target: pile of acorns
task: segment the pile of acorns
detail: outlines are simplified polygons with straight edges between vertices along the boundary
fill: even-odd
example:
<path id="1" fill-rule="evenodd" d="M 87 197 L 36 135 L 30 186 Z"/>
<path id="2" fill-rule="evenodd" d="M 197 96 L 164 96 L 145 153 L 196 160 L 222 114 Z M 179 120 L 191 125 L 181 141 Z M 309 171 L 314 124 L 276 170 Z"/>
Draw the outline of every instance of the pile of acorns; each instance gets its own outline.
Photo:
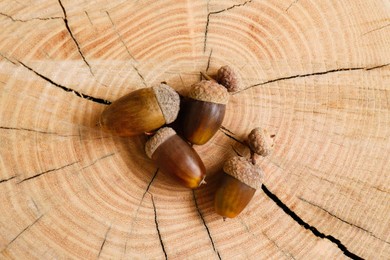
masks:
<path id="1" fill-rule="evenodd" d="M 173 175 L 181 183 L 186 187 L 193 189 L 205 183 L 206 169 L 201 159 L 191 145 L 203 145 L 211 139 L 221 126 L 224 116 L 229 97 L 229 92 L 235 92 L 241 89 L 240 76 L 229 66 L 223 66 L 218 71 L 216 80 L 202 73 L 205 79 L 191 86 L 186 102 L 182 104 L 181 123 L 182 136 L 178 135 L 174 129 L 166 126 L 174 122 L 178 116 L 180 108 L 180 96 L 169 86 L 163 83 L 158 86 L 139 89 L 124 96 L 115 101 L 103 111 L 98 124 L 105 130 L 119 136 L 132 136 L 146 134 L 152 137 L 146 142 L 145 149 L 146 155 L 154 161 L 162 172 Z M 248 136 L 247 144 L 251 151 L 251 158 L 235 156 L 227 160 L 222 168 L 225 174 L 215 196 L 215 209 L 217 213 L 224 217 L 232 218 L 238 215 L 250 201 L 256 190 L 262 186 L 263 172 L 255 163 L 255 154 L 264 156 L 268 155 L 273 146 L 272 136 L 269 136 L 262 128 L 255 128 Z"/>

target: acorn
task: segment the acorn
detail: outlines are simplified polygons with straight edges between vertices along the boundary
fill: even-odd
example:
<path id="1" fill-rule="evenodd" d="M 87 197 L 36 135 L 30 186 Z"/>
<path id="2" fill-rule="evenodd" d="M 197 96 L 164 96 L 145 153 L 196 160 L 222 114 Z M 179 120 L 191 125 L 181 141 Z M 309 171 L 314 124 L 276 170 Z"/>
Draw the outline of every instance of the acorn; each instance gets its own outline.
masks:
<path id="1" fill-rule="evenodd" d="M 141 134 L 147 132 L 151 132 L 166 124 L 173 122 L 176 118 L 178 114 L 180 105 L 180 98 L 177 92 L 169 86 L 165 84 L 160 84 L 160 85 L 148 88 L 139 89 L 124 96 L 115 101 L 105 109 L 102 113 L 98 124 L 105 130 L 120 136 L 132 136 Z"/>
<path id="2" fill-rule="evenodd" d="M 274 137 L 274 135 L 269 135 L 268 131 L 265 129 L 258 127 L 256 128 L 255 128 L 249 133 L 247 142 L 251 151 L 261 156 L 265 156 L 269 155 L 272 151 L 274 146 L 274 141 L 272 137 Z"/>
<path id="3" fill-rule="evenodd" d="M 233 68 L 228 65 L 225 65 L 220 68 L 217 73 L 217 79 L 218 83 L 224 86 L 228 91 L 229 92 L 236 92 L 242 89 L 242 81 L 240 76 Z"/>
<path id="4" fill-rule="evenodd" d="M 145 146 L 145 151 L 148 157 L 154 161 L 162 172 L 173 175 L 181 183 L 186 187 L 194 189 L 198 187 L 203 183 L 205 183 L 206 169 L 201 159 L 195 150 L 185 141 L 179 136 L 176 133 L 172 128 L 164 127 L 157 131 L 147 142 Z"/>
<path id="5" fill-rule="evenodd" d="M 249 203 L 257 190 L 261 187 L 263 178 L 263 171 L 257 166 L 252 164 L 250 159 L 246 159 L 245 157 L 235 156 L 226 161 L 223 167 L 224 175 L 222 181 L 215 194 L 214 206 L 216 213 L 226 218 L 233 218 L 240 214 Z"/>
<path id="6" fill-rule="evenodd" d="M 216 82 L 208 80 L 203 80 L 191 86 L 188 96 L 188 100 L 185 107 L 185 116 L 183 120 L 183 137 L 193 144 L 200 145 L 204 144 L 211 139 L 221 126 L 225 115 L 226 105 L 228 103 L 229 95 L 226 88 Z"/>

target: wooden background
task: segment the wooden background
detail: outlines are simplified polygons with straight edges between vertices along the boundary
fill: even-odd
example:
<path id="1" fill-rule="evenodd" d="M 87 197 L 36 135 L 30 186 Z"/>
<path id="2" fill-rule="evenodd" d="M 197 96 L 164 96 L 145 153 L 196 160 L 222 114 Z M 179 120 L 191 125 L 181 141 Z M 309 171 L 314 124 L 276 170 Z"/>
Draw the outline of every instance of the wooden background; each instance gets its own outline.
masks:
<path id="1" fill-rule="evenodd" d="M 390 138 L 390 3 L 386 0 L 315 1 L 311 0 L 185 1 L 39 0 L 35 1 L 1 0 L 0 8 L 0 259 L 146 259 L 341 259 L 345 258 L 390 259 Z M 245 89 L 231 97 L 223 127 L 208 144 L 196 147 L 208 170 L 208 184 L 195 192 L 181 187 L 157 169 L 143 152 L 145 137 L 121 139 L 102 132 L 95 127 L 96 119 L 107 104 L 128 92 L 165 81 L 184 96 L 190 85 L 199 80 L 199 70 L 212 74 L 224 64 L 235 66 L 243 77 Z M 247 209 L 237 218 L 224 221 L 213 211 L 213 194 L 220 178 L 219 170 L 224 160 L 236 151 L 247 155 L 247 150 L 239 144 L 251 129 L 260 125 L 277 136 L 274 154 L 258 162 L 267 174 L 263 189 L 258 191 Z"/>

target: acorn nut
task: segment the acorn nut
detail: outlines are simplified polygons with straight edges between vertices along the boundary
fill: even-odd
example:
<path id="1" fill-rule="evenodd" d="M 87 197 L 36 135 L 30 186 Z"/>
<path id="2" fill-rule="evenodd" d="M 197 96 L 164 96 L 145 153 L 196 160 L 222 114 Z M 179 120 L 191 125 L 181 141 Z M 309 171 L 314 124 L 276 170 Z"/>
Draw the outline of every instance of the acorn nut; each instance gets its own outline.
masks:
<path id="1" fill-rule="evenodd" d="M 274 141 L 271 135 L 270 136 L 266 129 L 263 129 L 259 127 L 255 128 L 249 133 L 248 138 L 248 144 L 251 151 L 257 154 L 262 156 L 266 156 L 270 154 L 272 152 L 274 144 Z"/>
<path id="2" fill-rule="evenodd" d="M 172 128 L 164 127 L 157 131 L 147 142 L 145 146 L 145 151 L 148 157 L 154 161 L 162 172 L 173 175 L 180 182 L 186 187 L 194 189 L 200 186 L 204 181 L 206 174 L 206 169 L 201 159 L 195 150 L 185 141 L 179 136 L 176 133 Z"/>
<path id="3" fill-rule="evenodd" d="M 120 136 L 132 136 L 141 134 L 146 132 L 150 132 L 159 128 L 165 124 L 169 124 L 175 120 L 179 112 L 180 100 L 178 93 L 168 85 L 164 84 L 160 84 L 160 85 L 148 88 L 139 89 L 124 96 L 115 101 L 104 110 L 101 116 L 98 124 L 105 130 Z"/>
<path id="4" fill-rule="evenodd" d="M 239 156 L 235 156 L 226 161 L 223 167 L 224 174 L 222 182 L 215 194 L 214 206 L 217 213 L 225 218 L 234 218 L 243 211 L 254 195 L 256 190 L 261 187 L 263 178 L 263 171 L 258 167 L 252 164 L 250 160 Z"/>
<path id="5" fill-rule="evenodd" d="M 183 135 L 190 143 L 198 145 L 204 144 L 211 139 L 220 127 L 223 121 L 227 102 L 228 104 L 229 95 L 226 89 L 221 85 L 215 82 L 208 80 L 203 80 L 191 86 L 188 96 L 189 99 L 185 106 L 185 117 L 183 120 Z"/>
<path id="6" fill-rule="evenodd" d="M 239 74 L 235 72 L 235 70 L 228 65 L 225 65 L 220 68 L 217 73 L 217 79 L 218 83 L 224 86 L 225 86 L 229 93 L 230 92 L 236 92 L 240 90 L 242 86 L 241 79 L 240 75 Z"/>

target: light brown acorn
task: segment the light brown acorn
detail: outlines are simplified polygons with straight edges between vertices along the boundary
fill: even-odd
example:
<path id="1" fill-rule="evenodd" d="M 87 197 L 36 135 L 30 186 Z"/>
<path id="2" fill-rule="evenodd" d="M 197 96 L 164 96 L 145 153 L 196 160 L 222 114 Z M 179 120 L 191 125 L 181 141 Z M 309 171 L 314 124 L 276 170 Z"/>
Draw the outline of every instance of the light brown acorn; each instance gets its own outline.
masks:
<path id="1" fill-rule="evenodd" d="M 222 85 L 225 86 L 229 93 L 230 92 L 236 92 L 242 89 L 242 81 L 240 76 L 233 68 L 228 65 L 225 65 L 220 68 L 217 73 L 217 82 Z"/>
<path id="2" fill-rule="evenodd" d="M 225 218 L 233 218 L 240 214 L 252 199 L 257 189 L 261 188 L 263 177 L 263 171 L 257 166 L 252 164 L 250 159 L 238 156 L 235 156 L 226 161 L 223 167 L 224 175 L 222 181 L 215 194 L 214 206 L 217 213 Z"/>
<path id="3" fill-rule="evenodd" d="M 251 151 L 261 156 L 265 156 L 269 155 L 272 151 L 274 146 L 274 141 L 273 139 L 274 135 L 269 135 L 268 131 L 265 129 L 259 127 L 252 129 L 252 131 L 248 134 L 248 138 L 247 142 L 249 147 Z"/>
<path id="4" fill-rule="evenodd" d="M 175 120 L 178 114 L 180 105 L 180 96 L 171 87 L 165 84 L 160 84 L 160 85 L 148 88 L 139 89 L 124 96 L 115 101 L 105 109 L 102 113 L 98 124 L 105 130 L 120 136 L 132 136 L 141 134 L 146 132 L 150 132 L 159 128 L 165 124 L 169 124 Z"/>
<path id="5" fill-rule="evenodd" d="M 206 169 L 201 159 L 195 150 L 185 141 L 179 136 L 176 133 L 172 128 L 164 127 L 157 131 L 147 142 L 145 146 L 145 150 L 148 157 L 154 161 L 162 172 L 173 175 L 180 182 L 186 187 L 194 189 L 200 186 L 204 181 L 206 174 Z"/>
<path id="6" fill-rule="evenodd" d="M 198 145 L 204 144 L 211 139 L 221 126 L 225 115 L 226 105 L 228 103 L 229 95 L 225 87 L 211 80 L 203 80 L 191 86 L 188 96 L 188 100 L 185 106 L 184 113 L 185 116 L 183 120 L 183 135 L 190 143 Z"/>

